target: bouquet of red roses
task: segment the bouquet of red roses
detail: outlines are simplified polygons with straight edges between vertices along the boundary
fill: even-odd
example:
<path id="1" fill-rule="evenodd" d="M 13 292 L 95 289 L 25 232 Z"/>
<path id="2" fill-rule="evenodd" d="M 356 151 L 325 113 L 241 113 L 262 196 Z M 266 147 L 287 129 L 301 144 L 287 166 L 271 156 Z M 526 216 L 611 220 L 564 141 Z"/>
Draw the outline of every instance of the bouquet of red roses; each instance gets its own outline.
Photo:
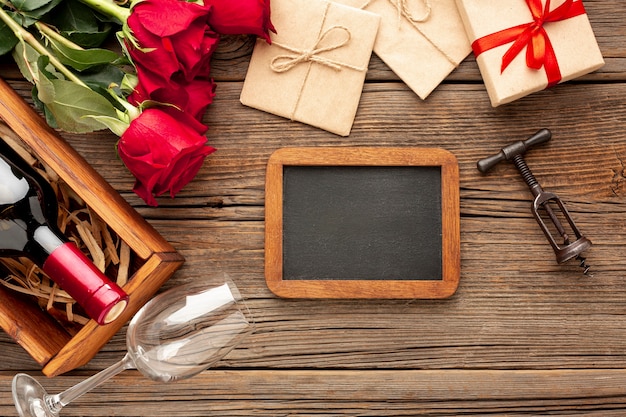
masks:
<path id="1" fill-rule="evenodd" d="M 2 2 L 0 13 L 0 55 L 11 52 L 23 75 L 34 84 L 33 98 L 51 126 L 70 132 L 82 133 L 108 128 L 120 137 L 117 147 L 119 156 L 137 180 L 133 189 L 148 205 L 157 206 L 155 197 L 167 192 L 173 197 L 196 175 L 206 157 L 215 150 L 207 144 L 206 134 L 208 127 L 202 123 L 202 116 L 215 95 L 215 85 L 210 75 L 210 58 L 218 43 L 221 35 L 244 34 L 256 35 L 270 41 L 269 32 L 274 30 L 270 18 L 269 0 L 206 0 L 195 2 L 180 0 L 139 0 L 126 7 L 109 0 L 13 0 Z M 122 54 L 99 47 L 115 28 L 122 47 Z"/>

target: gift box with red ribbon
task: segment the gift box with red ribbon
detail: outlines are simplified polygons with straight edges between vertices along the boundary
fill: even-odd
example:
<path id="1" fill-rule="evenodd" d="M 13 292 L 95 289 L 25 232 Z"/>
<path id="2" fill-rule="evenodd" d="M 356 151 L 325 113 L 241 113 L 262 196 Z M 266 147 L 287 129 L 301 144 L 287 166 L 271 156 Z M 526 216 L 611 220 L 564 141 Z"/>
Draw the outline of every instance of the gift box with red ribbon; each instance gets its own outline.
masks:
<path id="1" fill-rule="evenodd" d="M 456 0 L 488 93 L 494 107 L 510 102 L 530 94 L 594 71 L 605 64 L 582 1 L 577 0 Z"/>

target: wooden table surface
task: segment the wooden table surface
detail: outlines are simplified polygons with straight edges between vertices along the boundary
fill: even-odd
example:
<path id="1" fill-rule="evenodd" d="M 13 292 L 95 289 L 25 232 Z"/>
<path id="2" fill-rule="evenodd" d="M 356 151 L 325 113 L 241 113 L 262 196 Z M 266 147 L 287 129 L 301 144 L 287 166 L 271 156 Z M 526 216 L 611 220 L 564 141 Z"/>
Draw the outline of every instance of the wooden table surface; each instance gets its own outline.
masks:
<path id="1" fill-rule="evenodd" d="M 230 274 L 248 299 L 259 330 L 213 369 L 189 380 L 168 384 L 150 382 L 135 371 L 128 371 L 67 407 L 62 414 L 69 416 L 338 416 L 482 415 L 626 415 L 626 133 L 626 10 L 620 0 L 586 0 L 585 5 L 607 64 L 599 71 L 495 109 L 491 107 L 473 56 L 468 57 L 426 101 L 420 100 L 374 55 L 351 135 L 345 138 L 240 105 L 239 96 L 254 41 L 238 37 L 224 39 L 213 61 L 213 74 L 218 82 L 217 95 L 206 116 L 209 142 L 217 148 L 195 179 L 175 199 L 161 198 L 159 208 L 149 208 L 130 191 L 134 180 L 116 157 L 113 134 L 63 135 L 187 260 L 166 286 L 173 285 L 222 270 Z M 264 179 L 266 163 L 273 150 L 289 146 L 424 146 L 445 148 L 455 154 L 460 164 L 461 228 L 461 277 L 458 292 L 447 300 L 280 300 L 269 291 L 264 280 Z M 545 127 L 553 131 L 552 141 L 527 154 L 527 162 L 545 189 L 560 196 L 593 246 L 586 254 L 594 276 L 585 276 L 575 262 L 560 266 L 530 212 L 530 193 L 511 163 L 501 164 L 487 176 L 477 172 L 476 161 Z M 16 416 L 10 393 L 12 376 L 21 370 L 37 376 L 51 392 L 62 390 L 120 359 L 126 349 L 122 330 L 84 367 L 53 379 L 42 376 L 36 363 L 6 335 L 0 335 L 0 416 Z M 0 65 L 0 75 L 26 98 L 31 88 L 10 64 Z"/>

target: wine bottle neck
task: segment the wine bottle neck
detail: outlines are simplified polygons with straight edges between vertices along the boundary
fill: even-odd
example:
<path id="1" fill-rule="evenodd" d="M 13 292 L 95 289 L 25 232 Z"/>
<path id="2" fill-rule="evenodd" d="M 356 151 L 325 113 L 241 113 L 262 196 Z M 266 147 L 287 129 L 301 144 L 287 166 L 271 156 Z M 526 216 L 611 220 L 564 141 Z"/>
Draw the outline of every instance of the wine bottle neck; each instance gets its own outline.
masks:
<path id="1" fill-rule="evenodd" d="M 43 250 L 48 254 L 51 254 L 53 251 L 66 242 L 66 240 L 53 231 L 50 227 L 46 225 L 42 225 L 34 231 L 33 240 L 40 245 Z"/>
<path id="2" fill-rule="evenodd" d="M 59 247 L 68 242 L 67 238 L 56 228 L 45 224 L 39 226 L 32 232 L 32 236 L 26 240 L 24 248 L 22 249 L 25 254 L 41 267 L 52 253 Z"/>

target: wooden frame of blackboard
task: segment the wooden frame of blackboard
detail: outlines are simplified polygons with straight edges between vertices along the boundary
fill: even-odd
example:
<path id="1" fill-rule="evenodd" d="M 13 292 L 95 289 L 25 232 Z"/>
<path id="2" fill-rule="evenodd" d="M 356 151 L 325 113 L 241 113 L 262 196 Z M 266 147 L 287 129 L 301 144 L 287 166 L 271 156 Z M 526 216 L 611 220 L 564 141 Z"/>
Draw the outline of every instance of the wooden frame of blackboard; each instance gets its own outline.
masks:
<path id="1" fill-rule="evenodd" d="M 447 150 L 437 148 L 333 147 L 323 147 L 311 148 L 280 148 L 271 155 L 267 164 L 265 202 L 265 278 L 269 289 L 278 296 L 288 298 L 345 298 L 428 299 L 445 298 L 454 294 L 458 286 L 460 275 L 460 219 L 459 174 L 458 163 L 455 156 Z M 342 277 L 335 279 L 283 279 L 283 227 L 284 171 L 286 167 L 439 167 L 441 175 L 440 201 L 441 205 L 441 275 L 427 279 L 353 279 Z"/>

